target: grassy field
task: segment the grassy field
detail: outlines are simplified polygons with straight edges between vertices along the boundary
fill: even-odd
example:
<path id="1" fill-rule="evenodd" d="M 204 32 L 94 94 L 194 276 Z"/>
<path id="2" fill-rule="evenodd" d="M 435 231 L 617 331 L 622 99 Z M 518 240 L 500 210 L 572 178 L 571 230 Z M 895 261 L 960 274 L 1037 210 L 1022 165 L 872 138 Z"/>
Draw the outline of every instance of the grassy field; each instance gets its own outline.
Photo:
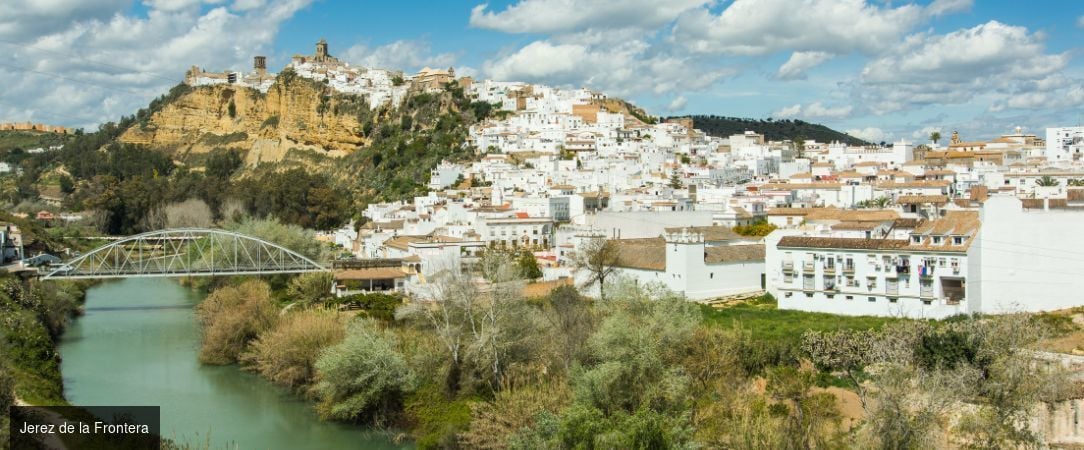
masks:
<path id="1" fill-rule="evenodd" d="M 52 133 L 25 131 L 16 131 L 6 130 L 0 132 L 0 150 L 6 150 L 16 148 L 27 149 L 62 144 L 69 138 L 65 136 Z"/>
<path id="2" fill-rule="evenodd" d="M 701 307 L 705 323 L 728 327 L 740 327 L 751 332 L 753 339 L 781 342 L 797 342 L 806 330 L 828 331 L 842 329 L 879 329 L 883 324 L 906 319 L 866 316 L 845 316 L 778 309 L 776 301 L 771 295 L 767 294 L 754 300 L 729 305 L 718 308 L 705 305 Z"/>

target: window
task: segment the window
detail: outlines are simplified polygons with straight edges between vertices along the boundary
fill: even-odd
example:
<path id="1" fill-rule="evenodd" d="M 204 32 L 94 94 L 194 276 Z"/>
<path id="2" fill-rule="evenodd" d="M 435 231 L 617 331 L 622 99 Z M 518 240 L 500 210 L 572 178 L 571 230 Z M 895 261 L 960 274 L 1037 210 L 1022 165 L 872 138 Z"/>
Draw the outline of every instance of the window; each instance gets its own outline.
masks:
<path id="1" fill-rule="evenodd" d="M 853 296 L 848 295 L 848 296 L 845 297 L 846 300 L 853 300 Z"/>
<path id="2" fill-rule="evenodd" d="M 876 298 L 874 297 L 868 297 L 868 302 L 876 302 Z"/>
<path id="3" fill-rule="evenodd" d="M 709 273 L 709 279 L 713 279 L 714 275 L 714 273 Z"/>
<path id="4" fill-rule="evenodd" d="M 805 295 L 806 298 L 812 298 L 813 296 L 814 295 L 810 292 L 806 292 Z"/>
<path id="5" fill-rule="evenodd" d="M 963 237 L 959 236 L 957 236 L 953 238 L 953 244 L 956 245 L 962 245 L 963 243 Z"/>
<path id="6" fill-rule="evenodd" d="M 934 236 L 933 239 L 933 243 L 936 244 L 941 244 L 942 242 L 942 237 L 940 236 Z"/>
<path id="7" fill-rule="evenodd" d="M 889 298 L 889 302 L 894 304 L 897 303 L 898 299 L 896 298 Z"/>

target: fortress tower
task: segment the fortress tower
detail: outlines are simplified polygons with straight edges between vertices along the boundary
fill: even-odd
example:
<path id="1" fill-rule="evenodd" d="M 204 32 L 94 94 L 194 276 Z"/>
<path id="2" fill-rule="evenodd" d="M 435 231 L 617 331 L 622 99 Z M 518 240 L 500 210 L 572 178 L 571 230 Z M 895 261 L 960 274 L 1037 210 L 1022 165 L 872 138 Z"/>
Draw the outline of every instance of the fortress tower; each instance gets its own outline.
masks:
<path id="1" fill-rule="evenodd" d="M 266 73 L 266 56 L 254 56 L 254 68 L 257 73 L 262 76 Z"/>
<path id="2" fill-rule="evenodd" d="M 328 45 L 325 39 L 322 38 L 316 45 L 316 51 L 314 60 L 317 62 L 329 62 L 330 56 L 328 53 Z"/>

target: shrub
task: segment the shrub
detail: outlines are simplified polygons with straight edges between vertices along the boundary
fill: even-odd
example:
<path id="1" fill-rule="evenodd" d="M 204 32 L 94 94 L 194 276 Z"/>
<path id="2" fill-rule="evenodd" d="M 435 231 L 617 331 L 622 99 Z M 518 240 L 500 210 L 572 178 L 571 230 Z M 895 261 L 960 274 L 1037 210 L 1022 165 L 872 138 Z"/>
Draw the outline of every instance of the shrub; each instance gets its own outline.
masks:
<path id="1" fill-rule="evenodd" d="M 503 389 L 497 392 L 493 401 L 475 403 L 471 408 L 471 418 L 469 430 L 460 434 L 459 442 L 464 448 L 485 449 L 502 449 L 525 428 L 534 426 L 540 413 L 556 414 L 571 401 L 571 393 L 567 384 L 560 380 L 544 383 L 531 383 L 521 387 Z"/>
<path id="2" fill-rule="evenodd" d="M 369 320 L 360 320 L 351 325 L 344 340 L 322 352 L 315 364 L 318 380 L 314 389 L 320 400 L 318 410 L 324 418 L 347 421 L 368 420 L 378 422 L 387 415 L 396 410 L 401 403 L 403 394 L 414 388 L 414 375 L 403 356 L 397 349 L 397 340 L 393 334 L 380 328 L 378 324 Z"/>
<path id="3" fill-rule="evenodd" d="M 339 298 L 339 304 L 348 304 L 355 303 L 359 305 L 364 309 L 363 314 L 369 317 L 387 322 L 393 321 L 395 312 L 398 307 L 404 303 L 402 297 L 398 295 L 375 292 L 373 293 L 361 293 Z"/>
<path id="4" fill-rule="evenodd" d="M 341 341 L 345 333 L 344 324 L 336 312 L 317 309 L 309 309 L 290 313 L 280 319 L 274 328 L 260 335 L 241 358 L 243 363 L 274 383 L 291 387 L 298 387 L 312 382 L 315 372 L 314 365 L 322 350 Z"/>
<path id="5" fill-rule="evenodd" d="M 419 449 L 450 448 L 456 448 L 458 443 L 458 435 L 467 430 L 471 420 L 471 398 L 450 398 L 444 394 L 442 387 L 436 384 L 429 384 L 409 395 L 406 401 L 406 410 L 410 421 L 413 426 L 415 443 Z"/>
<path id="6" fill-rule="evenodd" d="M 228 286 L 216 290 L 196 307 L 196 312 L 200 322 L 203 337 L 199 357 L 201 362 L 209 364 L 228 364 L 235 363 L 251 341 L 264 332 L 272 328 L 278 316 L 278 310 L 272 301 L 270 288 L 265 282 L 257 280 L 248 280 L 237 286 Z"/>
<path id="7" fill-rule="evenodd" d="M 301 274 L 291 279 L 287 287 L 287 294 L 290 300 L 294 301 L 307 305 L 311 305 L 319 303 L 330 296 L 333 283 L 333 276 L 328 272 L 311 272 Z"/>

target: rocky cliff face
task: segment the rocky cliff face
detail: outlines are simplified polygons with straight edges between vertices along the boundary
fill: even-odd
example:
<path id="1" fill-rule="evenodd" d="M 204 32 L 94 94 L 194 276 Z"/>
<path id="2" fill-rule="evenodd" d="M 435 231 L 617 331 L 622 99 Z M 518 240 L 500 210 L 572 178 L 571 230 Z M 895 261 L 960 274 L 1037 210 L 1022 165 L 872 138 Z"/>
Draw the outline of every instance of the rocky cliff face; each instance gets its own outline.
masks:
<path id="1" fill-rule="evenodd" d="M 336 93 L 321 83 L 284 72 L 266 94 L 250 89 L 227 85 L 197 87 L 165 105 L 142 124 L 134 125 L 119 138 L 122 142 L 147 145 L 153 148 L 181 153 L 201 153 L 220 147 L 250 150 L 249 159 L 276 160 L 290 148 L 309 148 L 327 152 L 332 155 L 344 155 L 367 143 L 363 124 L 370 116 L 366 100 L 361 97 Z"/>

